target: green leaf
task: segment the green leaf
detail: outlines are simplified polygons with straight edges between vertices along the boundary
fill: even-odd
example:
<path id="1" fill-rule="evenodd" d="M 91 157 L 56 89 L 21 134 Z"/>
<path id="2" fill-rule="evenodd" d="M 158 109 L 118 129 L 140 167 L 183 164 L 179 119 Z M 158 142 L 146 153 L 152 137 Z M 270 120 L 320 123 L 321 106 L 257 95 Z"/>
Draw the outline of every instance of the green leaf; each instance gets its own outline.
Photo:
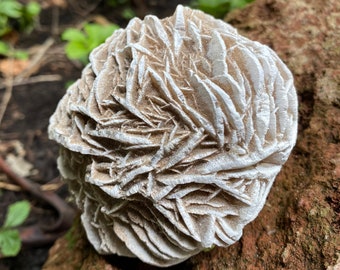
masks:
<path id="1" fill-rule="evenodd" d="M 200 5 L 213 7 L 217 7 L 219 6 L 230 2 L 230 0 L 200 0 L 198 1 Z"/>
<path id="2" fill-rule="evenodd" d="M 21 243 L 20 236 L 18 230 L 13 229 L 9 229 L 7 230 L 0 230 L 0 253 L 5 257 L 16 256 L 19 252 L 21 247 Z"/>
<path id="3" fill-rule="evenodd" d="M 197 7 L 203 11 L 210 14 L 214 16 L 214 17 L 221 18 L 230 10 L 230 0 L 198 0 L 197 3 Z"/>
<path id="4" fill-rule="evenodd" d="M 1 36 L 7 33 L 9 29 L 8 21 L 8 17 L 1 14 L 1 11 L 0 14 L 0 36 Z"/>
<path id="5" fill-rule="evenodd" d="M 88 36 L 91 49 L 95 48 L 96 47 L 105 41 L 107 37 L 111 36 L 113 32 L 119 28 L 120 27 L 114 24 L 103 25 L 97 24 L 87 24 L 83 27 L 85 32 Z"/>
<path id="6" fill-rule="evenodd" d="M 9 52 L 9 48 L 8 44 L 2 41 L 0 41 L 0 55 L 4 55 L 6 56 Z"/>
<path id="7" fill-rule="evenodd" d="M 89 45 L 89 47 L 93 47 L 93 44 L 98 44 L 101 37 L 100 38 L 101 32 L 100 34 L 101 29 L 99 24 L 89 23 L 88 23 L 84 25 L 84 31 L 86 34 L 87 38 L 87 42 Z"/>
<path id="8" fill-rule="evenodd" d="M 29 2 L 25 7 L 25 9 L 28 15 L 29 14 L 32 18 L 36 16 L 40 13 L 41 9 L 41 5 L 40 7 L 39 3 L 35 2 Z"/>
<path id="9" fill-rule="evenodd" d="M 108 37 L 112 35 L 114 31 L 118 30 L 120 27 L 118 25 L 114 24 L 107 24 L 109 25 L 104 25 L 101 30 L 101 33 L 100 34 L 102 42 L 104 42 Z"/>
<path id="10" fill-rule="evenodd" d="M 79 60 L 83 63 L 87 63 L 88 61 L 88 55 L 90 51 L 86 46 L 84 43 L 75 41 L 71 41 L 73 42 L 70 42 L 66 45 L 65 50 L 66 54 L 69 59 L 74 59 Z"/>
<path id="11" fill-rule="evenodd" d="M 68 41 L 67 45 L 65 46 L 65 50 L 66 54 L 69 59 L 73 59 L 80 60 L 84 64 L 88 64 L 88 56 L 93 49 L 98 46 L 106 40 L 113 32 L 119 28 L 119 26 L 114 24 L 103 25 L 92 23 L 85 23 L 83 32 L 74 28 L 70 28 L 64 31 L 62 35 L 62 39 Z"/>
<path id="12" fill-rule="evenodd" d="M 12 52 L 14 58 L 22 60 L 27 60 L 29 58 L 29 54 L 25 51 L 20 50 L 16 50 Z"/>
<path id="13" fill-rule="evenodd" d="M 18 18 L 21 16 L 22 12 L 22 6 L 19 2 L 6 0 L 2 0 L 4 1 L 0 1 L 0 13 L 12 18 Z"/>
<path id="14" fill-rule="evenodd" d="M 6 57 L 13 57 L 17 59 L 25 60 L 28 59 L 29 55 L 28 52 L 21 50 L 17 50 L 11 49 L 9 45 L 6 42 L 0 41 L 0 55 L 2 55 Z"/>
<path id="15" fill-rule="evenodd" d="M 238 9 L 242 8 L 247 4 L 254 1 L 255 0 L 195 0 L 190 4 L 195 8 L 197 8 L 218 18 L 221 18 L 225 16 L 225 14 L 229 12 L 234 9 Z"/>
<path id="16" fill-rule="evenodd" d="M 30 2 L 28 3 L 22 7 L 22 15 L 17 20 L 19 24 L 19 30 L 23 32 L 28 33 L 32 31 L 35 25 L 35 20 L 40 11 L 40 6 L 38 3 L 34 2 Z"/>
<path id="17" fill-rule="evenodd" d="M 71 41 L 86 42 L 86 37 L 84 33 L 80 30 L 75 28 L 68 28 L 70 29 L 66 29 L 62 34 L 61 39 L 67 41 Z"/>
<path id="18" fill-rule="evenodd" d="M 12 204 L 9 206 L 5 221 L 3 227 L 4 228 L 8 228 L 18 226 L 22 224 L 25 221 L 29 214 L 30 210 L 30 206 L 29 202 L 24 200 L 25 201 L 20 201 Z"/>
<path id="19" fill-rule="evenodd" d="M 230 9 L 232 10 L 236 9 L 240 9 L 244 7 L 249 3 L 253 1 L 254 0 L 231 0 Z"/>
<path id="20" fill-rule="evenodd" d="M 11 28 L 7 26 L 4 26 L 0 25 L 0 37 L 5 35 L 6 34 L 11 31 Z"/>

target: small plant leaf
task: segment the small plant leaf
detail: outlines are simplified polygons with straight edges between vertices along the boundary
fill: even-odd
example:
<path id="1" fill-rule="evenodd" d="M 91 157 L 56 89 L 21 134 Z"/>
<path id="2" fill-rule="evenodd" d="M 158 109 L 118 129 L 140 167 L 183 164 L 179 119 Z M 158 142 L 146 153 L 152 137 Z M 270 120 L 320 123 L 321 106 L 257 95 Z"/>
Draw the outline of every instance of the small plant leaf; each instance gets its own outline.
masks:
<path id="1" fill-rule="evenodd" d="M 26 5 L 25 9 L 27 13 L 28 14 L 30 15 L 28 16 L 34 17 L 38 15 L 39 14 L 41 10 L 41 6 L 36 2 L 30 2 Z"/>
<path id="2" fill-rule="evenodd" d="M 83 63 L 85 63 L 89 60 L 86 59 L 88 58 L 89 50 L 86 46 L 86 43 L 74 41 L 70 42 L 65 46 L 65 51 L 68 58 L 71 59 L 75 60 L 75 59 L 79 60 Z"/>
<path id="3" fill-rule="evenodd" d="M 212 15 L 218 18 L 222 18 L 224 17 L 226 13 L 230 12 L 231 10 L 238 9 L 242 8 L 249 3 L 255 1 L 253 0 L 193 0 L 191 4 L 192 6 Z"/>
<path id="4" fill-rule="evenodd" d="M 21 16 L 22 10 L 22 6 L 19 2 L 6 0 L 4 1 L 0 1 L 0 13 L 5 15 L 11 18 L 18 18 Z"/>
<path id="5" fill-rule="evenodd" d="M 196 0 L 198 1 L 191 3 L 197 8 L 198 8 L 203 11 L 214 16 L 214 17 L 221 18 L 230 10 L 230 0 Z"/>
<path id="6" fill-rule="evenodd" d="M 101 43 L 105 41 L 108 37 L 112 35 L 114 31 L 120 28 L 118 25 L 114 24 L 111 24 L 107 25 L 103 26 L 103 27 L 100 34 L 101 42 Z"/>
<path id="7" fill-rule="evenodd" d="M 22 60 L 26 60 L 30 57 L 29 56 L 28 52 L 20 50 L 16 50 L 12 53 L 14 58 L 17 59 Z"/>
<path id="8" fill-rule="evenodd" d="M 9 52 L 9 48 L 8 44 L 2 41 L 0 41 L 0 55 L 4 55 L 6 56 Z"/>
<path id="9" fill-rule="evenodd" d="M 0 230 L 0 252 L 2 256 L 7 257 L 16 256 L 19 252 L 21 247 L 21 243 L 20 236 L 18 230 L 13 229 L 7 229 L 3 230 Z"/>
<path id="10" fill-rule="evenodd" d="M 240 9 L 244 7 L 248 4 L 252 2 L 253 1 L 255 0 L 231 0 L 231 8 L 230 6 L 231 10 L 238 9 Z"/>
<path id="11" fill-rule="evenodd" d="M 93 49 L 98 46 L 106 40 L 113 32 L 119 28 L 119 26 L 115 24 L 110 24 L 104 25 L 93 23 L 85 23 L 83 31 L 74 28 L 70 28 L 64 31 L 62 35 L 62 39 L 68 41 L 65 47 L 65 51 L 68 58 L 74 60 L 79 60 L 84 64 L 88 64 L 88 56 Z"/>
<path id="12" fill-rule="evenodd" d="M 84 25 L 84 32 L 86 33 L 87 37 L 88 40 L 87 40 L 90 50 L 94 47 L 95 47 L 95 44 L 100 44 L 101 36 L 101 25 L 92 23 L 88 23 Z"/>
<path id="13" fill-rule="evenodd" d="M 201 5 L 213 7 L 217 7 L 223 4 L 229 3 L 231 1 L 229 0 L 200 0 L 198 1 Z"/>
<path id="14" fill-rule="evenodd" d="M 91 50 L 99 45 L 105 41 L 107 37 L 109 37 L 113 32 L 119 28 L 120 27 L 114 24 L 103 25 L 97 24 L 87 24 L 83 27 L 85 32 L 88 36 L 88 39 L 90 44 L 90 48 Z"/>
<path id="15" fill-rule="evenodd" d="M 10 19 L 6 16 L 2 14 L 1 13 L 0 11 L 0 33 L 3 32 L 7 31 L 8 27 L 8 19 Z M 1 9 L 1 4 L 0 7 Z"/>
<path id="16" fill-rule="evenodd" d="M 3 227 L 4 228 L 9 228 L 21 225 L 26 219 L 28 217 L 30 210 L 30 205 L 28 201 L 23 200 L 12 204 L 9 206 L 5 221 Z"/>
<path id="17" fill-rule="evenodd" d="M 69 41 L 86 42 L 86 37 L 82 31 L 75 28 L 68 28 L 70 29 L 66 29 L 62 34 L 62 37 L 61 35 L 62 40 Z"/>

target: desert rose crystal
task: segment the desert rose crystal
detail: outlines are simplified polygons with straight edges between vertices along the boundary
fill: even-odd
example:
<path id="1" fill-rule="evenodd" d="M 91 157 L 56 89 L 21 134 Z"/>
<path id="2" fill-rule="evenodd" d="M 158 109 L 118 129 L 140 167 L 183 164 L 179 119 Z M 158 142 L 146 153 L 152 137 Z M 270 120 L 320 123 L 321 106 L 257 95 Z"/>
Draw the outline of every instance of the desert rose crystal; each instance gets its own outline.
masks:
<path id="1" fill-rule="evenodd" d="M 61 149 L 58 164 L 62 176 L 68 184 L 77 205 L 82 211 L 81 219 L 89 240 L 99 253 L 137 257 L 147 263 L 159 266 L 169 266 L 180 262 L 206 248 L 231 245 L 241 237 L 244 226 L 255 218 L 263 206 L 273 181 L 288 157 L 296 141 L 297 129 L 297 97 L 290 71 L 272 50 L 266 46 L 243 37 L 231 26 L 199 11 L 179 6 L 174 15 L 161 20 L 154 16 L 148 16 L 143 20 L 133 19 L 125 29 L 118 30 L 90 54 L 90 63 L 84 68 L 82 77 L 68 89 L 50 120 L 49 137 L 61 144 Z"/>

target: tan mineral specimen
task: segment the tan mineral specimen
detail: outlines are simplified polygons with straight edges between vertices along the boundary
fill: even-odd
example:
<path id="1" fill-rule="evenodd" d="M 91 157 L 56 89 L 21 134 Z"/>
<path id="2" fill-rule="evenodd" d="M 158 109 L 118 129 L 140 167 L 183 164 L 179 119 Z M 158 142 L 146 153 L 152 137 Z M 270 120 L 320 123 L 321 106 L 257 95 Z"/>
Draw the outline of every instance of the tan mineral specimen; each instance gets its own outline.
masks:
<path id="1" fill-rule="evenodd" d="M 229 246 L 240 239 L 244 226 L 254 219 L 262 208 L 275 178 L 288 157 L 295 143 L 297 134 L 297 98 L 292 75 L 286 66 L 270 48 L 241 36 L 228 24 L 196 10 L 179 6 L 174 15 L 161 20 L 154 16 L 148 16 L 143 20 L 133 19 L 125 29 L 118 30 L 90 54 L 90 64 L 86 66 L 80 79 L 69 88 L 50 120 L 49 137 L 62 145 L 58 162 L 61 175 L 68 184 L 78 206 L 82 212 L 81 220 L 89 240 L 99 253 L 136 257 L 149 264 L 160 266 L 168 266 L 176 264 L 205 249 L 214 246 Z"/>

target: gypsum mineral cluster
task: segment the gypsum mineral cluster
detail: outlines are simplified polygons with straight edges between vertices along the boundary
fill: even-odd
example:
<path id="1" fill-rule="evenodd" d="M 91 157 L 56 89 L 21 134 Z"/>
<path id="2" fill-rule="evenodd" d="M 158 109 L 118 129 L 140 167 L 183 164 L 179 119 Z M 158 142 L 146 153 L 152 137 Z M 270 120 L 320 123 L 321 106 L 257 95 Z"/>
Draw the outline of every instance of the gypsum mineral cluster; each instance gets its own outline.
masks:
<path id="1" fill-rule="evenodd" d="M 264 204 L 273 181 L 288 157 L 296 141 L 297 129 L 297 98 L 292 75 L 286 66 L 270 48 L 239 35 L 233 27 L 202 12 L 178 5 L 174 15 L 161 20 L 154 16 L 146 16 L 143 21 L 135 17 L 125 29 L 118 30 L 90 54 L 90 63 L 84 68 L 81 78 L 68 89 L 50 120 L 49 136 L 61 145 L 58 165 L 62 176 L 68 184 L 77 205 L 82 211 L 81 219 L 89 240 L 100 254 L 115 254 L 139 258 L 146 263 L 163 267 L 176 264 L 212 245 L 228 247 L 241 237 L 243 227 L 257 216 Z"/>

